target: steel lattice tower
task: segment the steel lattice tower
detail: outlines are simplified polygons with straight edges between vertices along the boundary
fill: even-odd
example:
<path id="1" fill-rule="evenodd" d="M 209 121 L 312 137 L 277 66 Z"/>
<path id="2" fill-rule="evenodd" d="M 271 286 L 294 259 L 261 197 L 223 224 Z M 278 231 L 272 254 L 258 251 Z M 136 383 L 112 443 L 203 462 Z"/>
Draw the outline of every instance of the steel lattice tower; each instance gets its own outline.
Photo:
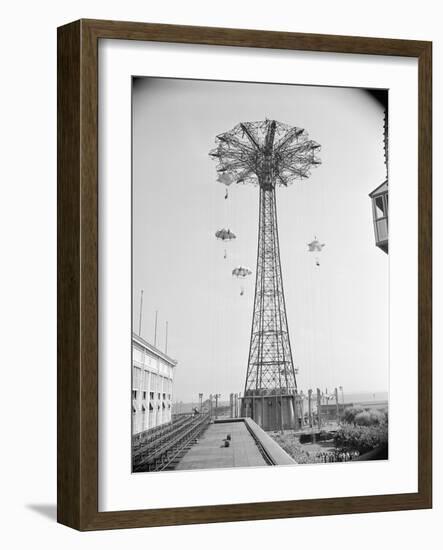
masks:
<path id="1" fill-rule="evenodd" d="M 279 245 L 276 202 L 276 186 L 286 187 L 298 179 L 308 178 L 311 167 L 320 163 L 316 154 L 320 145 L 309 139 L 305 130 L 272 120 L 265 121 L 240 123 L 227 133 L 218 135 L 216 139 L 217 147 L 209 154 L 219 160 L 217 170 L 224 175 L 223 183 L 251 183 L 259 186 L 259 227 L 255 295 L 249 354 L 243 404 L 244 414 L 252 417 L 265 427 L 275 427 L 279 416 L 280 426 L 292 424 L 294 415 L 293 403 L 284 405 L 283 398 L 295 396 L 297 387 L 289 334 L 283 287 Z M 276 398 L 274 410 L 271 415 L 272 396 Z"/>
<path id="2" fill-rule="evenodd" d="M 292 390 L 296 390 L 296 381 L 289 336 L 282 280 L 278 235 L 275 188 L 267 189 L 260 187 L 260 194 L 259 235 L 255 295 L 248 365 L 245 387 L 245 394 L 262 390 L 272 391 L 278 389 L 280 393 L 286 393 Z"/>

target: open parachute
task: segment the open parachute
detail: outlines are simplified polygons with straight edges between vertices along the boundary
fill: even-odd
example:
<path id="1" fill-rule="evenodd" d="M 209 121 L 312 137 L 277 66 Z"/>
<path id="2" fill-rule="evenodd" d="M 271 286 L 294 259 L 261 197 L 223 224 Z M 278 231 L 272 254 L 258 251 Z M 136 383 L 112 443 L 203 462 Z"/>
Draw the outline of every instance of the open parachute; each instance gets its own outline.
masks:
<path id="1" fill-rule="evenodd" d="M 316 238 L 318 237 L 314 237 L 314 240 L 307 244 L 309 253 L 310 252 L 314 252 L 316 253 L 315 258 L 315 262 L 317 267 L 321 265 L 320 264 L 318 253 L 320 253 L 325 245 L 325 243 L 320 243 L 320 241 Z"/>
<path id="2" fill-rule="evenodd" d="M 228 241 L 232 240 L 236 238 L 236 236 L 230 229 L 226 229 L 222 228 L 224 229 L 217 230 L 215 234 L 216 238 L 221 240 L 224 241 Z"/>
<path id="3" fill-rule="evenodd" d="M 252 271 L 248 268 L 243 266 L 239 266 L 239 267 L 233 269 L 232 271 L 232 275 L 236 277 L 244 278 L 252 274 Z"/>
<path id="4" fill-rule="evenodd" d="M 229 229 L 227 229 L 223 228 L 216 231 L 215 236 L 218 240 L 229 242 L 235 239 L 236 239 L 236 235 Z M 224 257 L 226 260 L 227 256 L 227 252 L 225 248 L 224 253 Z"/>
<path id="5" fill-rule="evenodd" d="M 219 172 L 218 176 L 217 181 L 223 184 L 228 187 L 232 184 L 234 180 L 230 174 L 226 172 Z M 228 194 L 228 189 L 226 188 L 225 194 L 224 198 L 227 199 L 229 195 Z"/>
<path id="6" fill-rule="evenodd" d="M 248 268 L 243 266 L 238 266 L 232 270 L 232 275 L 237 278 L 242 280 L 251 275 L 252 271 Z M 243 296 L 245 291 L 244 286 L 242 282 L 240 289 L 240 295 Z"/>

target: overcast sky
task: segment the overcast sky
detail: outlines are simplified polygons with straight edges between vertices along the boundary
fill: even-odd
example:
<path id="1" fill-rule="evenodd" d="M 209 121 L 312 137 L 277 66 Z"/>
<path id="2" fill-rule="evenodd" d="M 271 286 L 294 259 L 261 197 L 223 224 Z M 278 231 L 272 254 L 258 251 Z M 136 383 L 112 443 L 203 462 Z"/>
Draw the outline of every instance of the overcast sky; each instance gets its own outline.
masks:
<path id="1" fill-rule="evenodd" d="M 140 290 L 144 290 L 142 336 L 153 343 L 155 310 L 159 312 L 157 346 L 164 351 L 166 319 L 169 324 L 168 354 L 179 362 L 175 372 L 175 400 L 197 400 L 198 393 L 221 393 L 225 399 L 230 392 L 244 391 L 253 306 L 258 222 L 258 187 L 230 185 L 228 200 L 224 200 L 225 186 L 216 181 L 216 163 L 207 154 L 215 145 L 214 138 L 242 121 L 273 119 L 306 129 L 311 139 L 321 144 L 322 165 L 312 170 L 311 177 L 288 188 L 277 188 L 277 204 L 283 280 L 294 364 L 299 368 L 298 389 L 344 387 L 346 392 L 372 392 L 388 390 L 388 256 L 375 247 L 369 193 L 386 179 L 383 157 L 383 108 L 368 92 L 357 89 L 145 78 L 133 80 L 133 327 L 138 330 Z M 238 264 L 250 267 L 254 274 L 247 280 L 245 295 L 240 296 L 240 284 L 230 273 Z M 214 237 L 215 230 L 228 226 L 239 238 L 227 245 L 228 259 L 223 258 L 224 245 Z M 307 252 L 307 245 L 316 235 L 325 245 L 317 268 L 313 253 Z"/>

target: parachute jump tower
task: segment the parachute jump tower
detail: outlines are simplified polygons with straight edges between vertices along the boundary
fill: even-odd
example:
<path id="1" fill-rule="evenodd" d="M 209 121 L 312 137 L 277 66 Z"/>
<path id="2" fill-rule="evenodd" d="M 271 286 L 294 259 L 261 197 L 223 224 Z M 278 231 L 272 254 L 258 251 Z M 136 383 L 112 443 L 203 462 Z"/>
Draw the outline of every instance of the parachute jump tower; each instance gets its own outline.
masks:
<path id="1" fill-rule="evenodd" d="M 276 202 L 276 187 L 287 187 L 297 180 L 308 178 L 311 167 L 320 164 L 317 154 L 320 145 L 309 139 L 306 130 L 268 119 L 263 121 L 239 123 L 231 130 L 216 137 L 216 148 L 209 153 L 218 161 L 217 171 L 224 176 L 220 181 L 227 185 L 231 183 L 259 185 L 259 227 L 255 293 L 249 354 L 244 394 L 242 401 L 242 416 L 252 417 L 265 430 L 294 428 L 296 424 L 297 386 L 290 341 L 283 288 L 278 233 Z"/>

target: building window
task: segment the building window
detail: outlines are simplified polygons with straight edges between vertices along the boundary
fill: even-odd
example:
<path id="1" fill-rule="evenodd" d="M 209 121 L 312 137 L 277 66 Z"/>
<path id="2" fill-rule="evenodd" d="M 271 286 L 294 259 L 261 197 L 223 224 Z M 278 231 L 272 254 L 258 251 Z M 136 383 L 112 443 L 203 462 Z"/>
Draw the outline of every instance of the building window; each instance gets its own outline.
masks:
<path id="1" fill-rule="evenodd" d="M 166 395 L 167 394 L 163 393 L 163 399 L 166 399 Z"/>
<path id="2" fill-rule="evenodd" d="M 132 393 L 132 395 L 133 399 L 137 399 L 137 390 L 133 390 Z"/>
<path id="3" fill-rule="evenodd" d="M 379 186 L 369 195 L 372 200 L 373 219 L 376 245 L 386 253 L 388 253 L 388 239 L 389 235 L 388 226 L 388 182 L 386 181 Z"/>
<path id="4" fill-rule="evenodd" d="M 154 392 L 150 392 L 150 399 L 153 400 L 154 400 Z"/>
<path id="5" fill-rule="evenodd" d="M 376 241 L 377 247 L 388 241 L 388 204 L 387 199 L 388 195 L 387 192 L 385 194 L 377 196 L 373 198 L 374 220 L 374 225 Z"/>
<path id="6" fill-rule="evenodd" d="M 158 399 L 162 398 L 161 397 L 161 395 L 159 392 L 158 394 Z"/>
<path id="7" fill-rule="evenodd" d="M 141 369 L 137 367 L 134 364 L 133 369 L 133 376 L 132 378 L 133 382 L 133 386 L 138 387 L 140 386 L 141 382 Z"/>
<path id="8" fill-rule="evenodd" d="M 146 400 L 147 392 L 145 391 L 143 391 L 142 398 L 144 400 Z"/>
<path id="9" fill-rule="evenodd" d="M 374 199 L 374 205 L 375 215 L 376 219 L 379 219 L 385 217 L 386 213 L 386 207 L 384 203 L 384 198 L 383 196 L 379 196 Z"/>

